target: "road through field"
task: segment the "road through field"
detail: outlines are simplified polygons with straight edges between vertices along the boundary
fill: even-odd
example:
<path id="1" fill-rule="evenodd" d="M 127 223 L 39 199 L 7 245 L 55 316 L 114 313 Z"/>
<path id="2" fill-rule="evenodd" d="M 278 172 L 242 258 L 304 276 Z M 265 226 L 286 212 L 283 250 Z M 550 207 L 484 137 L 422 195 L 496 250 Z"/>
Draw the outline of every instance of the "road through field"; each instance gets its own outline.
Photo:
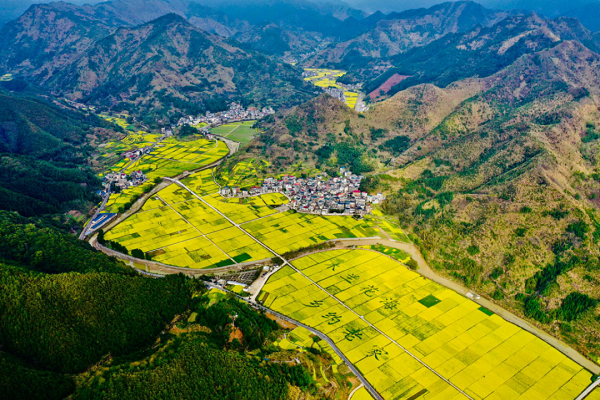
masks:
<path id="1" fill-rule="evenodd" d="M 237 294 L 222 287 L 207 283 L 205 284 L 210 288 L 215 288 L 232 294 L 241 300 L 249 303 L 253 307 L 273 315 L 282 320 L 303 328 L 309 331 L 320 338 L 328 344 L 345 363 L 349 368 L 361 382 L 362 386 L 364 386 L 376 400 L 384 400 L 381 396 L 362 374 L 350 361 L 345 355 L 329 337 L 323 333 L 313 328 L 264 306 L 246 298 L 242 297 Z"/>
<path id="2" fill-rule="evenodd" d="M 510 322 L 535 335 L 554 347 L 573 360 L 595 374 L 600 374 L 600 366 L 589 360 L 565 343 L 561 341 L 523 319 L 485 298 L 471 298 L 470 299 L 500 316 Z M 402 250 L 410 254 L 413 259 L 418 263 L 420 268 L 416 272 L 429 279 L 444 286 L 464 295 L 473 291 L 454 281 L 439 275 L 430 267 L 423 257 L 420 251 L 415 245 L 407 243 L 386 239 L 354 239 L 352 240 L 345 240 L 344 244 L 350 246 L 363 246 L 379 244 Z"/>

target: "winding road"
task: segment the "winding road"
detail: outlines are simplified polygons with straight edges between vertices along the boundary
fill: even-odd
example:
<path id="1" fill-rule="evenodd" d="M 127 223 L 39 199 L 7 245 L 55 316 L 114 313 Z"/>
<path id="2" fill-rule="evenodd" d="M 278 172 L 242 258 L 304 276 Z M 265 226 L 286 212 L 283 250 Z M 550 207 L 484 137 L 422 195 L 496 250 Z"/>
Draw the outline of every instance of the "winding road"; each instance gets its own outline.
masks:
<path id="1" fill-rule="evenodd" d="M 141 197 L 128 211 L 109 222 L 105 229 L 110 229 L 138 211 L 147 199 L 171 184 L 175 184 L 185 189 L 193 196 L 213 210 L 275 256 L 283 260 L 282 266 L 288 266 L 328 295 L 414 359 L 468 399 L 473 399 L 455 385 L 368 321 L 296 268 L 286 259 L 245 230 L 242 225 L 236 223 L 189 188 L 179 180 L 193 173 L 215 167 L 222 163 L 226 157 L 196 170 L 184 173 L 172 178 L 166 178 L 150 192 Z M 566 344 L 485 298 L 470 299 L 494 312 L 506 320 L 532 333 L 548 343 L 576 362 L 595 374 L 600 374 L 600 367 L 583 356 Z M 471 290 L 455 282 L 436 274 L 423 257 L 416 245 L 383 238 L 344 239 L 344 246 L 361 246 L 379 244 L 402 250 L 410 254 L 420 267 L 417 272 L 425 277 L 466 296 Z M 134 267 L 134 263 L 143 264 L 155 271 L 167 273 L 184 273 L 195 277 L 206 274 L 239 271 L 249 266 L 264 263 L 269 260 L 255 261 L 218 268 L 198 270 L 175 267 L 151 261 L 141 260 L 116 252 L 99 244 L 96 237 L 92 236 L 89 242 L 96 248 L 108 254 L 122 259 Z M 257 308 L 270 313 L 284 320 L 307 329 L 330 345 L 358 378 L 375 399 L 383 399 L 380 395 L 345 356 L 327 335 L 299 322 L 256 303 L 256 297 L 274 270 L 267 274 L 261 276 L 260 281 L 252 285 L 253 293 L 250 299 L 240 298 Z M 599 385 L 600 381 L 594 381 L 576 400 L 582 400 Z M 231 141 L 223 140 L 228 146 L 231 155 L 238 149 Z M 108 200 L 108 195 L 96 212 L 95 217 L 99 214 Z M 81 237 L 85 237 L 88 228 L 84 228 Z M 150 276 L 158 276 L 144 271 L 139 271 Z M 224 290 L 220 287 L 208 284 L 208 286 Z M 218 184 L 213 173 L 213 180 Z"/>
<path id="2" fill-rule="evenodd" d="M 375 399 L 380 400 L 384 400 L 383 398 L 367 380 L 362 374 L 350 361 L 329 337 L 323 333 L 313 328 L 293 319 L 279 313 L 255 302 L 242 297 L 235 293 L 216 285 L 205 283 L 210 288 L 215 288 L 232 294 L 241 300 L 248 303 L 255 308 L 275 316 L 283 320 L 306 329 L 326 342 L 336 353 L 356 376 Z"/>

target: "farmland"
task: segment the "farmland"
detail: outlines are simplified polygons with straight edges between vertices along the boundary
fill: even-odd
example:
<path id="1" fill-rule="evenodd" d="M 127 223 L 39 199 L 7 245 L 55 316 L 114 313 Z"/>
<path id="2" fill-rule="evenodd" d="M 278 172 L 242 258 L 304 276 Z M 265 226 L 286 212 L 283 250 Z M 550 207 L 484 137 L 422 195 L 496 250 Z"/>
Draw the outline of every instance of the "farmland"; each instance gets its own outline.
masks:
<path id="1" fill-rule="evenodd" d="M 117 194 L 112 194 L 107 206 L 107 212 L 116 212 L 146 190 L 153 185 L 152 181 L 157 178 L 161 178 L 165 176 L 175 176 L 183 172 L 197 169 L 210 164 L 222 158 L 229 153 L 227 147 L 223 142 L 201 139 L 185 142 L 172 138 L 168 138 L 155 147 L 151 152 L 143 156 L 138 160 L 132 163 L 125 159 L 113 166 L 112 170 L 119 171 L 129 174 L 134 171 L 141 170 L 150 181 L 141 186 L 128 188 Z"/>
<path id="2" fill-rule="evenodd" d="M 106 234 L 107 240 L 114 240 L 130 249 L 139 249 L 152 256 L 153 260 L 176 266 L 194 268 L 198 269 L 217 266 L 224 266 L 252 260 L 256 261 L 272 257 L 271 253 L 229 222 L 204 202 L 197 199 L 193 194 L 177 185 L 172 185 L 159 192 L 144 204 L 142 209 Z M 206 171 L 201 171 L 199 177 L 192 175 L 189 180 L 199 180 Z"/>
<path id="3" fill-rule="evenodd" d="M 330 240 L 379 236 L 393 236 L 401 240 L 407 240 L 400 228 L 375 215 L 359 220 L 346 216 L 323 216 L 278 210 L 277 207 L 288 202 L 286 196 L 276 193 L 268 194 L 242 199 L 226 199 L 217 194 L 218 188 L 213 179 L 212 171 L 205 170 L 191 175 L 182 181 L 187 189 L 175 184 L 163 189 L 146 201 L 141 210 L 106 233 L 106 239 L 117 242 L 130 250 L 138 249 L 151 256 L 153 260 L 174 266 L 198 269 L 217 267 L 250 261 L 257 261 L 271 258 L 275 255 L 260 244 L 264 244 L 278 254 L 297 250 Z M 246 171 L 252 170 L 251 164 L 241 166 L 242 170 L 234 170 L 231 180 L 244 179 Z M 240 225 L 241 229 L 231 223 Z"/>
<path id="4" fill-rule="evenodd" d="M 342 90 L 346 103 L 350 108 L 354 109 L 356 105 L 359 95 L 355 92 L 346 90 L 337 82 L 337 78 L 344 76 L 347 72 L 339 70 L 309 68 L 305 70 L 315 74 L 315 75 L 304 78 L 307 81 L 318 87 L 325 89 L 328 88 L 332 88 Z"/>
<path id="5" fill-rule="evenodd" d="M 227 124 L 222 125 L 211 129 L 211 133 L 215 134 L 231 140 L 239 142 L 242 144 L 246 144 L 253 140 L 258 134 L 258 131 L 253 128 L 252 127 L 256 121 L 245 121 L 243 122 L 235 122 Z"/>
<path id="6" fill-rule="evenodd" d="M 540 339 L 454 292 L 424 278 L 384 255 L 364 250 L 337 250 L 313 254 L 293 261 L 294 269 L 286 265 L 270 278 L 259 297 L 266 306 L 327 334 L 364 375 L 385 399 L 419 397 L 446 399 L 470 397 L 474 399 L 574 399 L 591 381 L 592 374 Z"/>
<path id="7" fill-rule="evenodd" d="M 293 251 L 330 240 L 343 238 L 372 237 L 381 235 L 380 231 L 374 226 L 366 221 L 344 216 L 331 216 L 325 217 L 317 215 L 287 212 L 273 215 L 260 220 L 250 222 L 244 225 L 245 229 L 259 240 L 280 254 Z"/>
<path id="8" fill-rule="evenodd" d="M 336 83 L 336 79 L 345 75 L 345 72 L 340 70 L 318 69 L 309 68 L 305 71 L 314 72 L 316 75 L 304 78 L 307 81 L 318 87 L 325 88 L 331 87 L 341 89 L 340 85 Z"/>

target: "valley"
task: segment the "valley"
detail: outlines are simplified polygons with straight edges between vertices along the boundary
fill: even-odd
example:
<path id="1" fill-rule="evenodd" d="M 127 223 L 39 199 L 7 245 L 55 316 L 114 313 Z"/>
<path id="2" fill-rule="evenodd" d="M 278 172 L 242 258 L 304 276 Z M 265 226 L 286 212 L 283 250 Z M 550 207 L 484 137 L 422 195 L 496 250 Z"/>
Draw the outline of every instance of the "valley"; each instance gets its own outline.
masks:
<path id="1" fill-rule="evenodd" d="M 290 318 L 290 322 L 313 328 L 336 345 L 323 350 L 337 361 L 336 368 L 343 365 L 342 356 L 355 366 L 362 379 L 370 383 L 358 396 L 381 398 L 409 397 L 425 395 L 442 398 L 515 398 L 519 396 L 542 398 L 574 398 L 590 384 L 592 373 L 600 372 L 600 368 L 553 338 L 517 317 L 491 304 L 499 315 L 466 296 L 467 289 L 437 276 L 404 232 L 377 209 L 360 220 L 344 216 L 338 217 L 300 214 L 285 207 L 289 200 L 283 194 L 268 194 L 237 198 L 223 198 L 219 191 L 224 186 L 248 188 L 259 183 L 265 175 L 270 162 L 251 159 L 216 166 L 227 156 L 236 158 L 233 151 L 203 158 L 204 166 L 181 165 L 191 169 L 182 179 L 175 176 L 179 170 L 149 169 L 144 157 L 156 157 L 152 151 L 136 162 L 145 173 L 163 174 L 163 187 L 140 197 L 141 207 L 106 226 L 98 238 L 91 239 L 97 248 L 122 258 L 129 265 L 155 276 L 183 271 L 188 275 L 209 280 L 218 288 L 217 280 L 246 270 L 261 276 L 260 283 L 250 285 L 248 292 L 235 290 L 244 300 Z M 301 327 L 293 330 L 279 346 L 292 349 L 307 346 Z M 191 159 L 198 155 L 183 148 L 197 145 L 198 140 L 180 142 L 176 139 L 170 139 L 179 149 L 165 151 Z M 226 124 L 210 131 L 225 136 L 237 128 Z M 218 149 L 223 144 L 217 136 L 207 149 Z M 566 353 L 561 353 L 546 342 L 550 342 Z M 376 243 L 389 243 L 387 248 Z M 329 242 L 332 248 L 322 247 Z"/>
<path id="2" fill-rule="evenodd" d="M 600 400 L 600 152 L 600 33 L 581 9 L 542 14 L 522 0 L 494 9 L 469 1 L 434 1 L 426 8 L 382 12 L 365 6 L 358 10 L 339 0 L 111 0 L 82 5 L 59 2 L 35 4 L 0 27 L 0 287 L 0 391 L 7 399 L 74 400 L 108 399 L 345 400 L 507 399 Z"/>

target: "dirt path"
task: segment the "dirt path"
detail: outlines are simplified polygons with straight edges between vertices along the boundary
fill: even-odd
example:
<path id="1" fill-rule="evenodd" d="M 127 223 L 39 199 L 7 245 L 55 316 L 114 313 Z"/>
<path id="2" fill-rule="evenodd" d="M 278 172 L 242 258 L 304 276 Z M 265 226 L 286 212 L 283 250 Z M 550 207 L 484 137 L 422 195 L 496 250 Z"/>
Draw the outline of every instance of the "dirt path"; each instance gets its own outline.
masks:
<path id="1" fill-rule="evenodd" d="M 595 374 L 600 374 L 600 366 L 592 362 L 565 343 L 552 336 L 548 333 L 534 326 L 525 320 L 485 298 L 482 297 L 478 299 L 470 298 L 470 299 L 500 316 L 510 322 L 535 335 L 557 349 L 577 363 Z M 415 245 L 387 239 L 357 239 L 355 240 L 346 240 L 342 243 L 349 246 L 359 246 L 379 244 L 405 251 L 418 263 L 419 267 L 418 273 L 425 277 L 457 292 L 463 295 L 474 292 L 469 289 L 456 282 L 436 274 L 423 257 L 420 251 Z"/>

